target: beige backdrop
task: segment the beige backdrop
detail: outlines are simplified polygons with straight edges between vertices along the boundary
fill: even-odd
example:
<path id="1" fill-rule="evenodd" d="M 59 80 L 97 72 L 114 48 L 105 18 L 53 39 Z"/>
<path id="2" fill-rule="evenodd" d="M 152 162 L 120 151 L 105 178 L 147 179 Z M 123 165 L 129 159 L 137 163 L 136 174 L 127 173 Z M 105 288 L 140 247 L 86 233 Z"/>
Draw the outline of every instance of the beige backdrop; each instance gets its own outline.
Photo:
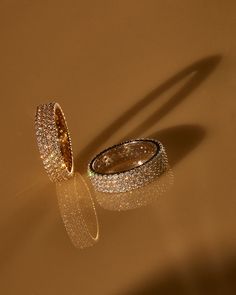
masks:
<path id="1" fill-rule="evenodd" d="M 236 88 L 236 1 L 209 0 L 173 1 L 168 0 L 74 1 L 54 1 L 2 0 L 0 4 L 0 64 L 1 134 L 0 261 L 0 293 L 6 295 L 24 294 L 34 295 L 97 294 L 101 295 L 210 294 L 235 294 L 236 290 L 236 207 L 235 192 L 236 142 L 235 138 L 236 108 L 235 98 Z M 94 247 L 83 250 L 73 248 L 60 218 L 54 184 L 50 183 L 43 169 L 35 141 L 33 121 L 36 105 L 52 100 L 58 101 L 64 110 L 71 133 L 76 165 L 82 172 L 89 158 L 103 147 L 118 142 L 122 139 L 148 136 L 157 137 L 165 144 L 175 176 L 175 183 L 171 190 L 152 205 L 135 210 L 119 213 L 97 208 L 100 227 L 100 241 Z"/>

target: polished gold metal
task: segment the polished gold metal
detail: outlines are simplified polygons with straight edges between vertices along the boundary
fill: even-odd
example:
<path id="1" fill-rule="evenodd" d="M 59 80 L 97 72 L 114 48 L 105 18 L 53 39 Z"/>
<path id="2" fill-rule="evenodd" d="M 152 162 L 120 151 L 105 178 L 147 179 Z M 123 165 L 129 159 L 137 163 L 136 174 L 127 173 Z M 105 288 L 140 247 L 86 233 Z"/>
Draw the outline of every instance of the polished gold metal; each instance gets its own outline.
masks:
<path id="1" fill-rule="evenodd" d="M 36 135 L 39 151 L 46 171 L 51 181 L 56 182 L 65 180 L 70 178 L 73 174 L 74 169 L 72 148 L 71 141 L 65 118 L 62 110 L 59 104 L 55 102 L 50 103 L 37 106 L 35 122 Z"/>

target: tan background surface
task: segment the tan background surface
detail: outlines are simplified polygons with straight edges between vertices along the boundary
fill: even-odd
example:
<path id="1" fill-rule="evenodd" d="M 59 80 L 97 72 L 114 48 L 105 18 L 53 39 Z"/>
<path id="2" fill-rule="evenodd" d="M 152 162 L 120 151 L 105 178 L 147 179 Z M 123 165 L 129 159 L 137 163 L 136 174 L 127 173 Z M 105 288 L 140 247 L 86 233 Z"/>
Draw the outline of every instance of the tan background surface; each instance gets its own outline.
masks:
<path id="1" fill-rule="evenodd" d="M 22 294 L 38 295 L 87 294 L 117 295 L 162 294 L 236 294 L 236 207 L 235 192 L 236 142 L 235 138 L 236 48 L 236 1 L 213 1 L 209 0 L 175 1 L 28 1 L 2 0 L 0 4 L 0 56 L 1 138 L 0 259 L 0 293 L 5 295 Z M 148 207 L 121 213 L 105 211 L 97 207 L 101 231 L 100 242 L 93 247 L 82 251 L 73 248 L 60 219 L 54 185 L 50 183 L 43 170 L 35 141 L 33 124 L 36 105 L 53 99 L 59 102 L 65 112 L 72 137 L 74 152 L 77 158 L 76 164 L 81 167 L 96 151 L 125 137 L 155 136 L 163 141 L 166 146 L 175 175 L 175 184 L 170 192 Z"/>

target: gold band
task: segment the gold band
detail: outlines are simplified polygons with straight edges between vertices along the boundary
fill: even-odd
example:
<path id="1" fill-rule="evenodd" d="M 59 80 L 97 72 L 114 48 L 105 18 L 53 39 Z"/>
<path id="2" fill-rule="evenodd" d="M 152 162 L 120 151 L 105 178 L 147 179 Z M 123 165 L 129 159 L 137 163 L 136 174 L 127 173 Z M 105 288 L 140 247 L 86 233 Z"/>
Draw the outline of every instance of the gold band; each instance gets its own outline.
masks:
<path id="1" fill-rule="evenodd" d="M 36 134 L 37 141 L 41 158 L 42 158 L 45 169 L 51 181 L 56 182 L 65 180 L 71 177 L 73 174 L 74 167 L 73 162 L 73 157 L 71 141 L 65 118 L 62 110 L 59 104 L 52 102 L 54 103 L 43 104 L 38 106 L 36 112 L 35 124 Z"/>

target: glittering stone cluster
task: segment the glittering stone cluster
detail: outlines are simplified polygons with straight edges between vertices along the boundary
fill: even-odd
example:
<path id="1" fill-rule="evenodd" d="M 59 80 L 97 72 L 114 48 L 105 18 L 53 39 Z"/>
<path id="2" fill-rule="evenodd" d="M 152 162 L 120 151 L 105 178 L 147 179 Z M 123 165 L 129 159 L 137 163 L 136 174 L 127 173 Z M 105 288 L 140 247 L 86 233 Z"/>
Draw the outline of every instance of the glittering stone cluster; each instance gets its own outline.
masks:
<path id="1" fill-rule="evenodd" d="M 100 206 L 106 210 L 121 211 L 129 210 L 145 206 L 160 199 L 163 195 L 169 191 L 174 183 L 174 176 L 173 172 L 171 168 L 167 168 L 167 170 L 159 177 L 157 177 L 142 187 L 129 191 L 116 193 L 96 192 L 96 199 Z"/>
<path id="2" fill-rule="evenodd" d="M 71 158 L 71 166 L 69 170 L 67 166 L 61 148 L 59 137 L 60 129 L 59 131 L 56 122 L 56 117 L 55 113 L 57 108 L 59 110 L 65 125 L 66 123 L 64 115 L 61 108 L 58 103 L 51 102 L 53 103 L 43 104 L 38 106 L 36 111 L 35 124 L 36 135 L 39 151 L 46 171 L 51 181 L 56 182 L 65 180 L 69 178 L 73 175 L 73 169 L 72 152 L 71 143 L 68 131 L 67 130 L 68 137 L 68 141 Z"/>
<path id="3" fill-rule="evenodd" d="M 117 193 L 130 191 L 139 188 L 152 181 L 159 176 L 168 169 L 168 159 L 163 145 L 159 141 L 151 139 L 146 139 L 146 140 L 155 144 L 157 148 L 157 150 L 153 157 L 152 157 L 147 161 L 138 166 L 131 169 L 123 172 L 111 173 L 98 173 L 92 169 L 91 163 L 95 160 L 92 160 L 88 167 L 88 174 L 93 185 L 96 191 L 100 192 Z M 130 143 L 126 142 L 119 145 Z M 146 141 L 142 139 L 142 141 Z"/>

